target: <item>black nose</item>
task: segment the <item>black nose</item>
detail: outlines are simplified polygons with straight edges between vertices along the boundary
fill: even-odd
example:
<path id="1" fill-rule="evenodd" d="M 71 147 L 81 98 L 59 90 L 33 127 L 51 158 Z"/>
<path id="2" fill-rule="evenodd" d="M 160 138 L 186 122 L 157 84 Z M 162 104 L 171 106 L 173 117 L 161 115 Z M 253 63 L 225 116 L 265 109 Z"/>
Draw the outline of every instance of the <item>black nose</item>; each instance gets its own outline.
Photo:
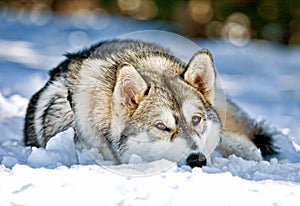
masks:
<path id="1" fill-rule="evenodd" d="M 198 167 L 206 166 L 206 158 L 203 154 L 199 153 L 193 153 L 189 155 L 186 161 L 187 163 L 191 168 Z"/>

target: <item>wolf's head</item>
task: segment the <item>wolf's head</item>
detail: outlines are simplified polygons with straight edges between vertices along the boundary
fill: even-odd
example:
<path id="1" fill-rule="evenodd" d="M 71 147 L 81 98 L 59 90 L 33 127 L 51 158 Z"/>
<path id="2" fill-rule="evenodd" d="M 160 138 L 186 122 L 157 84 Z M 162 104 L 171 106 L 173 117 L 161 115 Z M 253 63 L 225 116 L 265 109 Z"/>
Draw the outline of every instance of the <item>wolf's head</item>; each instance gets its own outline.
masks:
<path id="1" fill-rule="evenodd" d="M 121 163 L 127 163 L 132 154 L 136 154 L 146 161 L 151 161 L 161 159 L 165 159 L 176 162 L 179 164 L 187 164 L 192 167 L 206 165 L 206 160 L 211 154 L 219 142 L 220 138 L 221 125 L 217 113 L 213 108 L 215 96 L 215 72 L 211 55 L 207 50 L 201 50 L 194 55 L 186 67 L 182 66 L 183 74 L 175 74 L 169 71 L 174 70 L 173 65 L 167 63 L 166 57 L 155 57 L 155 67 L 152 63 L 146 64 L 142 67 L 137 68 L 131 64 L 125 62 L 119 65 L 117 72 L 117 79 L 113 94 L 112 117 L 112 123 L 111 127 L 114 138 L 114 144 Z M 150 57 L 147 61 L 151 62 Z"/>

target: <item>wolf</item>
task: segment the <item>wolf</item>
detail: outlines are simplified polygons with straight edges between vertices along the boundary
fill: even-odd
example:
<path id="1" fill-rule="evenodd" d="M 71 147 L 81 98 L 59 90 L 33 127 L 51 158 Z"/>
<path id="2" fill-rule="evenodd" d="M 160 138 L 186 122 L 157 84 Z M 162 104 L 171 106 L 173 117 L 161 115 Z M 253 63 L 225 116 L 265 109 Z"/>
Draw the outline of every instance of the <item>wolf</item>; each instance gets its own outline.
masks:
<path id="1" fill-rule="evenodd" d="M 79 52 L 66 55 L 66 60 L 50 71 L 50 79 L 30 100 L 26 113 L 24 131 L 24 142 L 26 146 L 45 147 L 50 138 L 71 127 L 75 132 L 74 140 L 79 147 L 87 149 L 96 148 L 105 160 L 109 160 L 117 164 L 128 163 L 133 154 L 139 155 L 144 161 L 153 161 L 161 159 L 165 159 L 192 167 L 201 167 L 207 164 L 207 160 L 214 150 L 218 150 L 226 157 L 233 154 L 248 160 L 259 161 L 268 156 L 276 153 L 271 132 L 261 123 L 257 123 L 230 100 L 222 101 L 218 97 L 218 89 L 216 85 L 216 75 L 212 55 L 206 48 L 195 53 L 187 64 L 159 45 L 128 39 L 102 42 Z"/>

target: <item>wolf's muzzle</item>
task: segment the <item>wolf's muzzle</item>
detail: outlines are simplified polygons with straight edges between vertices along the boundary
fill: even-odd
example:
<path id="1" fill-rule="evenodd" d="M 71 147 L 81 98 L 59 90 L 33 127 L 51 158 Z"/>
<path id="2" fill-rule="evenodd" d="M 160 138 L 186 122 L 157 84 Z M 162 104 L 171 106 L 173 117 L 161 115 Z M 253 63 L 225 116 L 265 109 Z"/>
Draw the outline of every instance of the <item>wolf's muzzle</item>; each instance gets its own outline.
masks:
<path id="1" fill-rule="evenodd" d="M 187 163 L 191 168 L 198 167 L 206 166 L 206 157 L 201 153 L 193 153 L 189 155 L 186 161 Z"/>

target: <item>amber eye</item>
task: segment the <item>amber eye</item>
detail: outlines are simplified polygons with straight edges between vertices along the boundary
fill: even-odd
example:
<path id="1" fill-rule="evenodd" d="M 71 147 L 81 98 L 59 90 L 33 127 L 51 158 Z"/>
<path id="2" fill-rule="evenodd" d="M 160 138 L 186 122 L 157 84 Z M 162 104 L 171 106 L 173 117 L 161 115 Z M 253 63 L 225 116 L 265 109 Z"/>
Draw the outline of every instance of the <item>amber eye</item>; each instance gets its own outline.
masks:
<path id="1" fill-rule="evenodd" d="M 162 122 L 158 122 L 160 123 L 155 124 L 155 127 L 160 130 L 164 131 L 168 130 L 167 126 L 163 123 Z"/>
<path id="2" fill-rule="evenodd" d="M 192 122 L 193 126 L 197 126 L 201 121 L 201 117 L 197 115 L 193 115 L 195 116 L 192 116 Z"/>

